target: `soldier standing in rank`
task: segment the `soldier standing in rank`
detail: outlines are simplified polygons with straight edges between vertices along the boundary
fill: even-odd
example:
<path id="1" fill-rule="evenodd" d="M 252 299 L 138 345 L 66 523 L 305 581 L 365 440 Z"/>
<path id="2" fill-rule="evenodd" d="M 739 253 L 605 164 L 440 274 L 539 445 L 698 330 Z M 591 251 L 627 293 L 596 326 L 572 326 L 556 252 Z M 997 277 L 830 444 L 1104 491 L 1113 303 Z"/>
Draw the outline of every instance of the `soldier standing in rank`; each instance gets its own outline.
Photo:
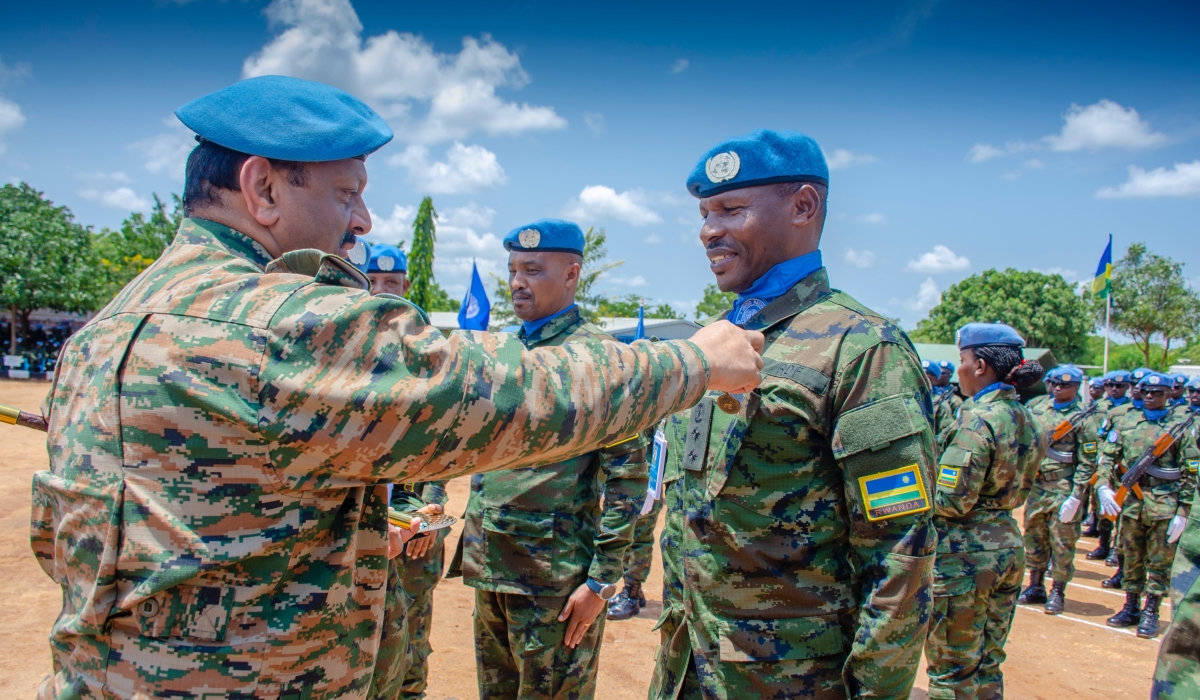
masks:
<path id="1" fill-rule="evenodd" d="M 762 130 L 719 144 L 701 158 L 687 181 L 704 221 L 699 234 L 720 290 L 739 294 L 728 317 L 767 334 L 762 390 L 738 396 L 711 394 L 692 411 L 671 416 L 667 426 L 666 522 L 661 541 L 664 564 L 664 607 L 659 626 L 661 637 L 649 698 L 907 698 L 912 687 L 930 610 L 929 587 L 935 534 L 931 526 L 929 493 L 935 450 L 930 422 L 930 392 L 913 345 L 898 327 L 831 286 L 818 249 L 826 210 L 828 166 L 816 142 L 800 133 Z"/>
<path id="2" fill-rule="evenodd" d="M 1172 377 L 1152 372 L 1143 377 L 1138 386 L 1144 402 L 1142 409 L 1130 413 L 1108 432 L 1099 463 L 1098 493 L 1104 515 L 1120 517 L 1119 531 L 1124 577 L 1122 585 L 1126 598 L 1124 607 L 1106 621 L 1109 626 L 1122 628 L 1137 625 L 1137 636 L 1152 639 L 1159 631 L 1158 617 L 1161 598 L 1167 594 L 1175 546 L 1185 527 L 1196 489 L 1196 466 L 1200 460 L 1194 436 L 1187 432 L 1159 458 L 1135 488 L 1127 493 L 1121 505 L 1114 500 L 1125 469 L 1132 467 L 1174 423 L 1170 418 L 1166 399 L 1173 382 Z M 1144 607 L 1140 596 L 1144 590 L 1147 594 Z"/>
<path id="3" fill-rule="evenodd" d="M 1188 401 L 1185 395 L 1187 385 L 1189 380 L 1189 376 L 1185 374 L 1179 373 L 1172 376 L 1173 382 L 1173 387 L 1170 393 L 1168 405 L 1173 406 L 1186 406 Z"/>
<path id="4" fill-rule="evenodd" d="M 958 411 L 965 399 L 958 384 L 950 383 L 948 378 L 946 378 L 943 392 L 934 398 L 933 404 L 935 433 L 940 441 L 942 435 L 953 423 L 957 417 Z M 947 377 L 947 372 L 954 372 L 955 366 L 948 361 L 941 361 L 938 366 L 942 369 L 942 376 Z"/>
<path id="5" fill-rule="evenodd" d="M 930 699 L 1002 698 L 1004 649 L 1023 578 L 1025 554 L 1021 532 L 1011 512 L 1024 503 L 1045 453 L 1047 437 L 1027 408 L 1018 402 L 1015 389 L 1032 387 L 1044 374 L 1038 362 L 1022 359 L 1023 338 L 1005 324 L 970 323 L 956 331 L 962 361 L 958 370 L 960 388 L 970 396 L 963 404 L 958 418 L 944 436 L 934 500 L 938 541 L 933 590 L 934 612 L 925 648 Z"/>
<path id="6" fill-rule="evenodd" d="M 613 598 L 647 487 L 646 438 L 635 431 L 597 450 L 568 460 L 551 461 L 533 468 L 477 476 L 472 480 L 463 533 L 449 576 L 462 575 L 466 584 L 476 589 L 474 623 L 479 693 L 483 699 L 549 698 L 586 699 L 594 696 L 607 599 Z M 514 311 L 523 323 L 516 336 L 530 349 L 612 340 L 597 327 L 585 322 L 575 301 L 585 244 L 584 233 L 573 223 L 548 218 L 513 230 L 503 241 L 509 253 L 509 280 Z"/>
<path id="7" fill-rule="evenodd" d="M 1086 419 L 1077 418 L 1085 410 L 1078 398 L 1083 372 L 1070 364 L 1052 369 L 1045 378 L 1053 400 L 1030 410 L 1044 432 L 1051 436 L 1064 421 L 1079 422 L 1077 427 L 1049 446 L 1039 468 L 1024 509 L 1024 542 L 1027 566 L 1030 572 L 1030 584 L 1017 601 L 1023 604 L 1044 604 L 1046 614 L 1060 614 L 1064 608 L 1066 584 L 1074 577 L 1075 546 L 1082 532 L 1078 514 L 1094 473 L 1098 449 L 1097 420 L 1094 413 Z M 1053 584 L 1048 597 L 1043 580 L 1051 563 Z"/>
<path id="8" fill-rule="evenodd" d="M 1110 415 L 1114 408 L 1130 403 L 1131 399 L 1127 395 L 1130 387 L 1128 370 L 1113 370 L 1101 377 L 1106 394 L 1100 401 L 1100 406 L 1097 412 L 1100 418 L 1100 426 L 1098 437 L 1101 442 L 1105 439 L 1111 420 Z M 1091 516 L 1094 524 L 1083 536 L 1098 536 L 1097 547 L 1086 554 L 1087 560 L 1105 560 L 1116 551 L 1112 547 L 1114 527 L 1114 522 L 1101 516 L 1099 509 L 1099 503 L 1093 487 L 1090 493 Z"/>
<path id="9" fill-rule="evenodd" d="M 201 141 L 188 158 L 183 198 L 187 217 L 164 254 L 69 340 L 47 402 L 50 469 L 34 476 L 30 543 L 41 566 L 63 590 L 63 608 L 50 633 L 53 673 L 39 690 L 40 697 L 249 697 L 364 698 L 369 689 L 384 617 L 388 560 L 412 531 L 388 530 L 386 484 L 562 460 L 655 424 L 698 401 L 709 388 L 745 391 L 757 384 L 762 360 L 752 347 L 761 337 L 726 324 L 698 332 L 690 341 L 528 350 L 512 336 L 457 333 L 446 339 L 409 302 L 387 295 L 370 296 L 365 275 L 340 256 L 370 231 L 365 158 L 392 138 L 391 129 L 370 107 L 339 89 L 294 78 L 267 76 L 243 81 L 176 110 Z"/>
<path id="10" fill-rule="evenodd" d="M 1087 387 L 1089 394 L 1089 399 L 1094 402 L 1099 401 L 1105 396 L 1105 386 L 1104 388 L 1103 378 L 1093 377 L 1088 379 L 1087 383 Z"/>
<path id="11" fill-rule="evenodd" d="M 643 586 L 648 579 L 652 564 L 654 548 L 654 534 L 659 516 L 663 509 L 663 499 L 655 499 L 647 513 L 638 517 L 633 534 L 633 540 L 624 556 L 624 582 L 621 592 L 609 601 L 607 618 L 611 620 L 622 620 L 634 617 L 648 604 Z"/>
<path id="12" fill-rule="evenodd" d="M 1106 439 L 1110 431 L 1115 429 L 1132 414 L 1136 418 L 1145 406 L 1140 387 L 1141 380 L 1155 372 L 1147 368 L 1138 368 L 1127 374 L 1130 385 L 1129 394 L 1130 401 L 1110 410 L 1107 420 L 1102 425 L 1100 432 L 1102 439 Z M 1121 518 L 1117 518 L 1115 523 L 1111 522 L 1106 526 L 1102 523 L 1102 528 L 1107 527 L 1112 531 L 1112 545 L 1105 560 L 1106 566 L 1117 567 L 1112 577 L 1100 581 L 1103 588 L 1121 589 L 1124 578 L 1124 556 L 1120 546 L 1121 538 L 1120 529 L 1124 522 Z M 1097 481 L 1098 485 L 1103 482 Z"/>

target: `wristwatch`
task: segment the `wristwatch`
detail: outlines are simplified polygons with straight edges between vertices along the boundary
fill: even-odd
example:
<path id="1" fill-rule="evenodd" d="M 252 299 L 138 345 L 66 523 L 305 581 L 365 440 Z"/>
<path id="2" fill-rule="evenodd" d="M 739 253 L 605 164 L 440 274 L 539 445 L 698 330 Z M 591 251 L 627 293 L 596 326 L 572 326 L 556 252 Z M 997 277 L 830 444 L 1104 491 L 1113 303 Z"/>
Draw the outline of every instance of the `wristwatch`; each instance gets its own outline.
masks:
<path id="1" fill-rule="evenodd" d="M 605 584 L 588 577 L 586 585 L 603 600 L 607 601 L 615 596 L 617 592 L 617 588 L 615 584 Z"/>

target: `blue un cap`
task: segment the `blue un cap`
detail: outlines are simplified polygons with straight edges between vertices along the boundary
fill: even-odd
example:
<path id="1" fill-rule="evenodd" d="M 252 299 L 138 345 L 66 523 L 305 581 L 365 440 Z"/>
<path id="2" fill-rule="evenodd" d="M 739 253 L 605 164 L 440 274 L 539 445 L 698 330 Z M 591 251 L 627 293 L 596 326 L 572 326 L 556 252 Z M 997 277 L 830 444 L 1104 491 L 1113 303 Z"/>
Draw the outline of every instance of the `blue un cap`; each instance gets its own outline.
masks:
<path id="1" fill-rule="evenodd" d="M 1114 370 L 1104 376 L 1104 384 L 1126 384 L 1130 383 L 1130 372 L 1123 370 Z"/>
<path id="2" fill-rule="evenodd" d="M 939 367 L 941 371 L 950 371 L 952 374 L 956 368 L 955 364 L 947 360 L 943 360 L 938 363 Z"/>
<path id="3" fill-rule="evenodd" d="M 1187 388 L 1191 391 L 1200 391 L 1200 376 L 1192 378 L 1187 385 Z"/>
<path id="4" fill-rule="evenodd" d="M 815 140 L 798 132 L 788 131 L 759 130 L 746 135 L 727 140 L 709 150 L 697 163 L 687 181 L 688 191 L 698 199 L 741 188 L 781 182 L 809 182 L 828 185 L 829 173 L 825 157 Z"/>
<path id="5" fill-rule="evenodd" d="M 1047 372 L 1045 378 L 1045 382 L 1066 383 L 1081 383 L 1083 379 L 1083 371 L 1072 365 L 1066 365 L 1061 365 Z"/>
<path id="6" fill-rule="evenodd" d="M 1180 373 L 1178 373 L 1173 376 L 1174 384 L 1175 388 L 1185 387 L 1190 379 L 1188 375 Z"/>
<path id="7" fill-rule="evenodd" d="M 1025 347 L 1025 341 L 1015 330 L 1006 324 L 996 323 L 980 323 L 976 322 L 967 324 L 959 329 L 956 334 L 956 344 L 961 349 L 993 345 L 1020 348 Z"/>
<path id="8" fill-rule="evenodd" d="M 1143 367 L 1133 370 L 1130 374 L 1130 381 L 1136 385 L 1140 385 L 1141 381 L 1148 376 L 1156 373 L 1151 369 Z"/>
<path id="9" fill-rule="evenodd" d="M 938 364 L 929 360 L 922 360 L 921 365 L 925 372 L 936 379 L 940 377 L 940 368 Z"/>
<path id="10" fill-rule="evenodd" d="M 1138 382 L 1139 389 L 1154 388 L 1170 389 L 1173 385 L 1174 381 L 1172 377 L 1167 375 L 1152 371 L 1148 371 Z"/>
<path id="11" fill-rule="evenodd" d="M 370 256 L 366 271 L 371 273 L 402 272 L 407 272 L 407 257 L 403 250 L 395 246 L 386 244 L 377 243 L 370 245 Z"/>
<path id="12" fill-rule="evenodd" d="M 280 160 L 302 162 L 324 162 L 364 156 L 377 150 L 393 138 L 393 131 L 378 114 L 363 102 L 346 92 L 321 83 L 282 76 L 263 76 L 244 80 L 188 103 L 175 111 L 176 116 L 202 139 L 242 153 Z"/>
<path id="13" fill-rule="evenodd" d="M 513 251 L 569 252 L 583 255 L 585 247 L 585 237 L 579 226 L 572 222 L 556 219 L 544 219 L 514 229 L 502 240 L 506 250 Z"/>

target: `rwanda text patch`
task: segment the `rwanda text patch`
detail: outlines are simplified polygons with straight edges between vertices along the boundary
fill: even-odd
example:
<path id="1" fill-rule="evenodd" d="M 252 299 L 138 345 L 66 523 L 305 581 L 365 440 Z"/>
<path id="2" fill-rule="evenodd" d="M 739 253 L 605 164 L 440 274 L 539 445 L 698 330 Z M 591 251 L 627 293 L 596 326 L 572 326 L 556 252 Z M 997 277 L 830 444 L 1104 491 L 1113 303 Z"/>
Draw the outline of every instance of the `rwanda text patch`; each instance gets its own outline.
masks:
<path id="1" fill-rule="evenodd" d="M 877 474 L 859 477 L 858 481 L 862 495 L 864 507 L 869 521 L 879 521 L 907 514 L 921 512 L 930 508 L 927 492 L 923 483 L 918 465 L 914 464 Z"/>

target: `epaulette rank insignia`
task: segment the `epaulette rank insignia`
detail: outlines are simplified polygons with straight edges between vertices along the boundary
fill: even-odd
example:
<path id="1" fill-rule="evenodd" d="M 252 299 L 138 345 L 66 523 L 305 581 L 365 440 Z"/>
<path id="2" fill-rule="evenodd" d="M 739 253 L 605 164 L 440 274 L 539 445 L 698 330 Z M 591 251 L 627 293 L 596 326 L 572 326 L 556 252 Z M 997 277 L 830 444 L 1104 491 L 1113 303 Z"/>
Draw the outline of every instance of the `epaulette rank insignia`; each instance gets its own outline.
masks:
<path id="1" fill-rule="evenodd" d="M 913 464 L 885 472 L 859 477 L 858 481 L 867 518 L 873 522 L 925 511 L 930 509 L 930 502 L 917 464 Z"/>

